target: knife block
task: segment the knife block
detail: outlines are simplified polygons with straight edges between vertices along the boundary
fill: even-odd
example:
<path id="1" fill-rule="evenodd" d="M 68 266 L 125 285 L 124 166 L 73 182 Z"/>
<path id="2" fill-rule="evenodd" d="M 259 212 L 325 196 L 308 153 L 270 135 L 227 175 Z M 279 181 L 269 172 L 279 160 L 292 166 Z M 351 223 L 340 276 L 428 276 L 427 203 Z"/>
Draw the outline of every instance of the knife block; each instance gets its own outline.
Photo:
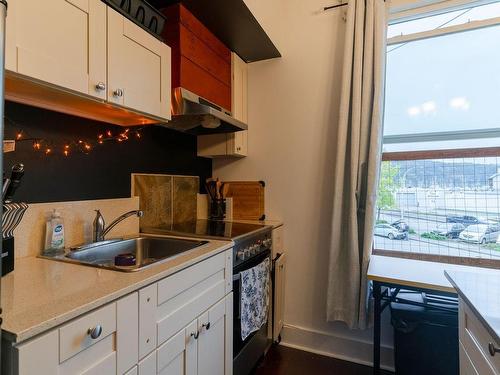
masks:
<path id="1" fill-rule="evenodd" d="M 2 277 L 14 270 L 14 237 L 9 237 L 2 240 L 2 255 L 1 253 L 2 261 Z"/>

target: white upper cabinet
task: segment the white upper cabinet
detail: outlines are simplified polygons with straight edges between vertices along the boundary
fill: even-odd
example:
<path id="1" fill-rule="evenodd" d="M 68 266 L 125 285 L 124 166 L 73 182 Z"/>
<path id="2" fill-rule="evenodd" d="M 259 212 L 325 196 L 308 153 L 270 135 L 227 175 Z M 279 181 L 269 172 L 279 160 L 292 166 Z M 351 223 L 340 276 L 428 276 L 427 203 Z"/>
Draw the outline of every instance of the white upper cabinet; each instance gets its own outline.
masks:
<path id="1" fill-rule="evenodd" d="M 106 5 L 100 0 L 14 0 L 9 3 L 6 36 L 6 66 L 7 72 L 6 99 L 75 115 L 126 126 L 161 122 L 170 119 L 171 70 L 171 59 L 169 47 L 137 25 Z M 114 106 L 103 105 L 104 100 Z"/>
<path id="2" fill-rule="evenodd" d="M 170 48 L 117 12 L 109 8 L 108 15 L 108 101 L 163 118 L 170 118 L 170 93 L 171 89 L 170 76 Z"/>
<path id="3" fill-rule="evenodd" d="M 106 91 L 102 88 L 106 83 L 106 5 L 99 0 L 47 0 L 43 1 L 21 0 L 9 1 L 7 23 L 6 68 L 11 71 L 39 80 L 99 98 L 106 99 Z"/>

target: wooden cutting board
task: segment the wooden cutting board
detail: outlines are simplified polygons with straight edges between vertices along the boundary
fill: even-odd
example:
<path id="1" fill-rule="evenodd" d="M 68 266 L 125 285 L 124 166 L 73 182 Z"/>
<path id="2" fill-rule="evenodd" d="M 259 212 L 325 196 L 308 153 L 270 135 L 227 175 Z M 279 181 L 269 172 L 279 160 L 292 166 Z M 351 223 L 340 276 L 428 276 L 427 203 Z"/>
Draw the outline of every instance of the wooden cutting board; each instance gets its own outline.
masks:
<path id="1" fill-rule="evenodd" d="M 228 192 L 226 197 L 231 198 L 233 203 L 232 211 L 232 216 L 233 220 L 265 220 L 264 208 L 265 184 L 263 181 L 225 181 L 224 183 L 229 185 Z"/>

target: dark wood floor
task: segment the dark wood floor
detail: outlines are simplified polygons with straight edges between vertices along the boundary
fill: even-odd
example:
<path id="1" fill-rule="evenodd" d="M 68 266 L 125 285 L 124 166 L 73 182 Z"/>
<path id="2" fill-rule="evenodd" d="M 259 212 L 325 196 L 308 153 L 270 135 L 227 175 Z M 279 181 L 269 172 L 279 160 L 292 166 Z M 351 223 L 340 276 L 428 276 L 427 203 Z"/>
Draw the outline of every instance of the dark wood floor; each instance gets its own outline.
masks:
<path id="1" fill-rule="evenodd" d="M 281 345 L 273 345 L 254 372 L 253 375 L 306 375 L 311 374 L 318 375 L 329 374 L 336 375 L 372 375 L 372 367 L 357 364 L 325 356 L 286 347 Z M 392 373 L 382 371 L 382 374 L 388 375 Z"/>

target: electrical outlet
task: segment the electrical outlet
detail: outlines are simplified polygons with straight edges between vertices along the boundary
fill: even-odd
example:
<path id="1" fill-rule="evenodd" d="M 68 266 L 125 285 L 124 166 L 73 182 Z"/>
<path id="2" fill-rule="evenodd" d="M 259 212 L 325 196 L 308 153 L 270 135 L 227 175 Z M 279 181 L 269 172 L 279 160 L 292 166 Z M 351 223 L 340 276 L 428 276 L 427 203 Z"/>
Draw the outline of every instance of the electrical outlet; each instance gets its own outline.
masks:
<path id="1" fill-rule="evenodd" d="M 4 140 L 3 143 L 3 151 L 4 153 L 11 152 L 15 151 L 15 140 Z"/>

